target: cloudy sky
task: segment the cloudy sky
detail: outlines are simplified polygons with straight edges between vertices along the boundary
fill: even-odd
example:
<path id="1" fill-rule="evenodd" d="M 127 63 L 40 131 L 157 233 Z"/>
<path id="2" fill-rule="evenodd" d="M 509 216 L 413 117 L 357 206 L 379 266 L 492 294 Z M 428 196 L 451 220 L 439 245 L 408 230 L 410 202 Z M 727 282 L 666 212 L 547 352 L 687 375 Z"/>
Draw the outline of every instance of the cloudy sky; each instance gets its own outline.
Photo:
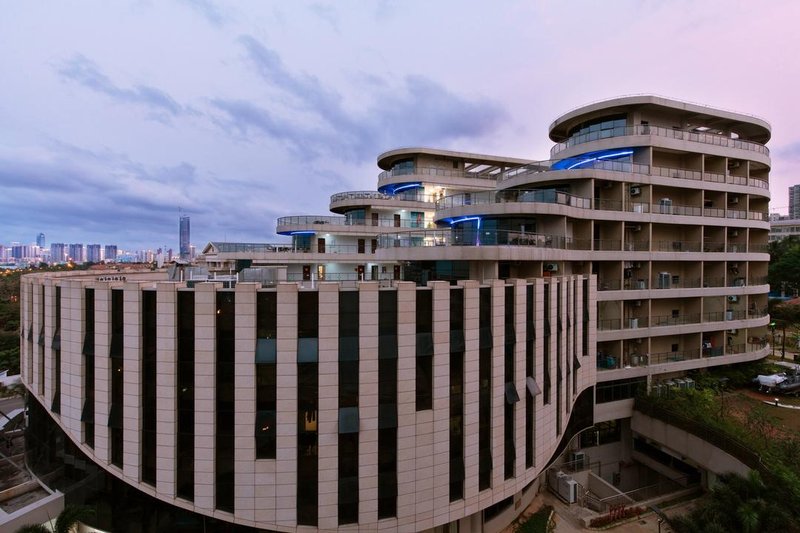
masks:
<path id="1" fill-rule="evenodd" d="M 547 126 L 557 115 L 583 104 L 624 94 L 653 93 L 757 115 L 772 123 L 772 209 L 785 212 L 788 186 L 800 182 L 800 35 L 800 1 L 532 1 L 406 0 L 309 2 L 186 0 L 42 2 L 0 1 L 0 243 L 32 242 L 41 230 L 50 242 L 114 243 L 129 248 L 177 247 L 179 209 L 192 217 L 192 242 L 200 247 L 210 240 L 273 242 L 276 216 L 327 213 L 329 196 L 337 191 L 375 189 L 378 153 L 402 146 L 429 146 L 534 159 L 548 158 Z"/>

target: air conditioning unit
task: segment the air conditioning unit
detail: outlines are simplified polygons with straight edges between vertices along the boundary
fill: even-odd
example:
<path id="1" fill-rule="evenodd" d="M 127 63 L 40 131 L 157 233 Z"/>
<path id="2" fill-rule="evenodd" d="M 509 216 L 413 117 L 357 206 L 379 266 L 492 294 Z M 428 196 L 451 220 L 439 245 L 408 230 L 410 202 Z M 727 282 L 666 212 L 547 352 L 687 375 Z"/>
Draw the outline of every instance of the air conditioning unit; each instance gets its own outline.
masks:
<path id="1" fill-rule="evenodd" d="M 631 186 L 630 189 L 630 195 L 633 196 L 637 196 L 641 194 L 641 187 L 639 186 Z"/>
<path id="2" fill-rule="evenodd" d="M 738 230 L 730 230 L 729 232 L 729 236 L 732 237 L 738 237 Z"/>
<path id="3" fill-rule="evenodd" d="M 739 202 L 739 198 L 737 197 L 732 197 L 728 199 L 728 203 L 731 205 L 737 205 Z"/>
<path id="4" fill-rule="evenodd" d="M 734 169 L 739 168 L 740 164 L 740 162 L 738 161 L 730 161 L 728 164 L 728 168 L 730 169 Z"/>
<path id="5" fill-rule="evenodd" d="M 557 272 L 558 270 L 558 264 L 556 263 L 546 263 L 544 266 L 544 271 L 549 272 Z"/>
<path id="6" fill-rule="evenodd" d="M 630 230 L 634 232 L 638 232 L 642 230 L 642 226 L 640 225 L 632 225 L 631 227 L 630 225 Z"/>
<path id="7" fill-rule="evenodd" d="M 728 301 L 733 303 L 738 302 L 738 295 L 730 295 L 727 297 Z"/>
<path id="8" fill-rule="evenodd" d="M 736 335 L 738 332 L 738 330 L 736 329 L 730 329 L 729 332 L 731 335 Z"/>
<path id="9" fill-rule="evenodd" d="M 632 305 L 635 307 L 641 307 L 642 303 L 641 300 L 634 300 L 633 302 L 632 300 Z"/>

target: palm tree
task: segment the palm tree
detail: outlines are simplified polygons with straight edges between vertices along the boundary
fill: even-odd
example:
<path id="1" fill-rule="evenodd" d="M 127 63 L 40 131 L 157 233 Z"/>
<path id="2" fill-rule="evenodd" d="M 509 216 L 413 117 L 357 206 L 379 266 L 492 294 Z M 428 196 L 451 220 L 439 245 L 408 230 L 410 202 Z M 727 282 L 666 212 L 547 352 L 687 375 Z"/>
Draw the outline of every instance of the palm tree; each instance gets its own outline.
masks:
<path id="1" fill-rule="evenodd" d="M 88 507 L 81 506 L 67 505 L 61 512 L 56 519 L 54 527 L 52 531 L 43 525 L 37 524 L 26 525 L 16 530 L 16 533 L 72 533 L 78 523 L 86 521 L 94 516 L 94 510 Z"/>

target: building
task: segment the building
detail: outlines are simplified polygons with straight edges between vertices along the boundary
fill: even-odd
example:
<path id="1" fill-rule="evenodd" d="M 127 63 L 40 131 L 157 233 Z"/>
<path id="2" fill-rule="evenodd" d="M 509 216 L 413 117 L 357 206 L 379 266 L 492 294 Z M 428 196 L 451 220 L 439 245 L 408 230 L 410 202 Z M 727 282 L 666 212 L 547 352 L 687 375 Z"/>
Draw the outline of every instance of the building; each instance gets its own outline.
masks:
<path id="1" fill-rule="evenodd" d="M 43 233 L 39 233 L 36 238 L 36 244 L 40 249 L 44 249 L 45 247 L 45 234 Z"/>
<path id="2" fill-rule="evenodd" d="M 179 249 L 180 259 L 187 261 L 189 260 L 191 255 L 190 250 L 190 216 L 181 216 L 179 220 Z"/>
<path id="3" fill-rule="evenodd" d="M 101 244 L 90 244 L 86 246 L 86 261 L 92 263 L 98 263 L 102 261 L 101 250 Z"/>
<path id="4" fill-rule="evenodd" d="M 66 261 L 67 253 L 67 245 L 63 243 L 51 243 L 50 250 L 50 261 L 54 263 L 62 263 Z"/>
<path id="5" fill-rule="evenodd" d="M 800 185 L 789 186 L 789 218 L 795 220 L 800 219 Z"/>
<path id="6" fill-rule="evenodd" d="M 68 249 L 68 259 L 75 263 L 81 263 L 85 262 L 84 248 L 83 244 L 75 243 L 77 244 L 69 244 Z"/>
<path id="7" fill-rule="evenodd" d="M 104 250 L 104 262 L 116 262 L 117 257 L 118 253 L 118 249 L 117 245 L 105 245 Z"/>
<path id="8" fill-rule="evenodd" d="M 151 527 L 168 522 L 175 530 L 226 530 L 226 524 L 277 531 L 397 530 L 402 531 L 500 531 L 525 507 L 557 464 L 583 462 L 581 450 L 600 443 L 602 434 L 616 435 L 610 472 L 661 448 L 640 446 L 628 420 L 637 389 L 688 386 L 687 371 L 766 357 L 767 312 L 769 124 L 754 117 L 653 96 L 631 96 L 588 105 L 561 116 L 550 125 L 551 160 L 535 161 L 421 148 L 398 149 L 379 155 L 378 190 L 333 194 L 329 214 L 279 218 L 277 230 L 292 241 L 278 244 L 210 242 L 202 263 L 181 275 L 156 271 L 126 275 L 78 272 L 29 275 L 22 279 L 22 370 L 30 401 L 29 464 L 42 479 L 60 471 L 62 458 L 71 465 L 52 481 L 69 494 L 73 483 L 98 510 L 98 528 L 117 530 L 125 523 Z M 572 438 L 594 424 L 596 439 Z"/>

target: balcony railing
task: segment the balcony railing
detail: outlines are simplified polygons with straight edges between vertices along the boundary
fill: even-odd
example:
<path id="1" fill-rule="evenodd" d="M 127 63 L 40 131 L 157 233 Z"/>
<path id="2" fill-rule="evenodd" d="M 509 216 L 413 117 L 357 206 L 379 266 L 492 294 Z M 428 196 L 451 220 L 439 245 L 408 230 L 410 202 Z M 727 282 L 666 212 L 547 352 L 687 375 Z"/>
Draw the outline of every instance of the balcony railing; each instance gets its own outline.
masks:
<path id="1" fill-rule="evenodd" d="M 523 190 L 509 190 L 472 192 L 452 195 L 436 201 L 436 210 L 441 211 L 452 208 L 465 206 L 510 203 L 532 203 L 561 205 L 589 210 L 626 212 L 689 216 L 710 216 L 722 218 L 726 217 L 735 219 L 768 220 L 768 213 L 759 212 L 735 211 L 713 208 L 704 208 L 697 206 L 658 203 L 628 202 L 624 203 L 618 200 L 600 199 L 593 199 L 574 195 L 553 189 Z"/>
<path id="2" fill-rule="evenodd" d="M 437 199 L 435 196 L 411 192 L 405 192 L 394 195 L 387 194 L 376 191 L 349 191 L 335 194 L 330 197 L 330 203 L 332 204 L 349 200 L 395 200 L 433 203 Z"/>
<path id="3" fill-rule="evenodd" d="M 378 177 L 379 180 L 384 180 L 392 177 L 403 176 L 411 176 L 416 175 L 423 176 L 446 177 L 464 178 L 488 180 L 496 180 L 500 173 L 488 173 L 468 172 L 463 170 L 453 169 L 446 169 L 431 167 L 414 166 L 410 168 L 396 168 L 381 172 Z"/>
<path id="4" fill-rule="evenodd" d="M 630 353 L 623 356 L 621 362 L 619 356 L 599 352 L 597 358 L 597 367 L 600 371 L 620 368 L 620 363 L 625 367 L 632 367 L 669 364 L 679 362 L 726 355 L 738 355 L 757 352 L 763 349 L 767 345 L 764 343 L 742 343 L 738 344 L 707 348 L 688 349 L 665 352 L 649 353 Z"/>
<path id="5" fill-rule="evenodd" d="M 624 319 L 614 318 L 599 318 L 597 329 L 602 331 L 626 329 L 635 329 L 653 327 L 665 327 L 681 325 L 720 322 L 767 317 L 767 308 L 751 310 L 729 310 L 700 313 L 690 313 L 679 315 L 664 315 L 629 317 Z"/>
<path id="6" fill-rule="evenodd" d="M 434 225 L 433 219 L 418 219 L 406 218 L 398 219 L 382 217 L 377 219 L 367 218 L 358 219 L 339 216 L 318 216 L 311 215 L 307 216 L 297 216 L 281 217 L 277 219 L 277 226 L 301 226 L 305 227 L 313 225 L 321 225 L 328 224 L 338 226 L 356 226 L 379 227 L 426 228 Z"/>
<path id="7" fill-rule="evenodd" d="M 555 158 L 557 154 L 573 146 L 606 138 L 639 135 L 648 135 L 725 147 L 747 150 L 763 154 L 769 156 L 769 149 L 762 144 L 756 142 L 736 139 L 723 135 L 704 132 L 695 132 L 675 129 L 652 125 L 635 125 L 603 130 L 574 136 L 561 143 L 556 144 L 551 150 L 551 158 Z"/>

